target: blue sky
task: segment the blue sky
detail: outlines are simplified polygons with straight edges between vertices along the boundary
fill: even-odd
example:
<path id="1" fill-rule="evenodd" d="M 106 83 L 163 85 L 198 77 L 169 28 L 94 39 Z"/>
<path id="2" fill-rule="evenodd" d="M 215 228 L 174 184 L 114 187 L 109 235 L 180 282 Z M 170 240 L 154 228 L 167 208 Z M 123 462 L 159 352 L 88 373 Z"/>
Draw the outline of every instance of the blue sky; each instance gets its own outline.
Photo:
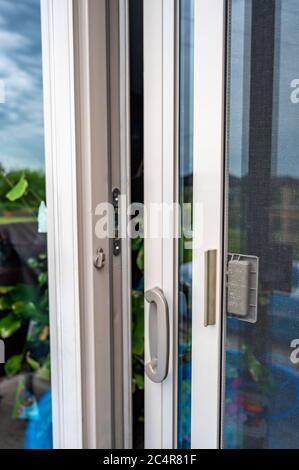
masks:
<path id="1" fill-rule="evenodd" d="M 0 0 L 0 78 L 5 84 L 5 103 L 0 105 L 0 162 L 7 170 L 19 168 L 44 169 L 44 142 L 43 119 L 42 72 L 41 47 L 40 0 Z"/>

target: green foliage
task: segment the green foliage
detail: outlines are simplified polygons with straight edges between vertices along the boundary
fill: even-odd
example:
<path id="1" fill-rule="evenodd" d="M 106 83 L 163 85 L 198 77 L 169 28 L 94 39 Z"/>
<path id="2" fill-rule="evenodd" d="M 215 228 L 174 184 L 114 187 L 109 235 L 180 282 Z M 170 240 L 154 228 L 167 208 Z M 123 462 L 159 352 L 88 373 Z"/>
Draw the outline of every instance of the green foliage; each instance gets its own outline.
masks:
<path id="1" fill-rule="evenodd" d="M 139 372 L 136 366 L 136 364 L 134 368 L 133 381 L 133 391 L 135 392 L 136 389 L 140 390 L 144 390 L 144 379 L 143 368 L 142 366 L 140 367 L 141 371 Z"/>
<path id="2" fill-rule="evenodd" d="M 41 287 L 47 284 L 48 280 L 48 274 L 47 272 L 43 272 L 39 275 L 38 282 L 39 282 L 39 286 Z"/>
<path id="3" fill-rule="evenodd" d="M 12 313 L 11 313 L 6 316 L 0 320 L 0 335 L 2 339 L 6 339 L 10 337 L 17 331 L 21 328 L 22 324 L 22 321 L 16 316 Z"/>
<path id="4" fill-rule="evenodd" d="M 137 266 L 139 270 L 143 273 L 144 271 L 144 244 L 142 244 L 138 253 L 137 260 Z"/>
<path id="5" fill-rule="evenodd" d="M 37 375 L 45 380 L 50 380 L 49 328 L 48 284 L 47 263 L 47 253 L 42 253 L 36 258 L 30 258 L 27 263 L 29 267 L 37 272 L 38 279 L 35 285 L 21 284 L 14 286 L 0 286 L 0 338 L 5 339 L 9 338 L 22 328 L 27 326 L 28 330 L 26 342 L 22 353 L 9 358 L 5 365 L 6 376 L 13 376 L 19 373 L 24 366 L 28 367 Z M 42 200 L 45 200 L 45 173 L 30 170 L 6 172 L 0 166 L 0 217 L 5 212 L 20 210 L 29 214 L 35 214 Z"/>
<path id="6" fill-rule="evenodd" d="M 138 252 L 140 250 L 144 243 L 143 239 L 139 237 L 132 239 L 132 251 L 134 252 Z"/>
<path id="7" fill-rule="evenodd" d="M 7 310 L 11 306 L 9 301 L 7 297 L 0 297 L 0 311 Z"/>
<path id="8" fill-rule="evenodd" d="M 40 369 L 40 365 L 38 361 L 34 360 L 31 356 L 30 353 L 27 353 L 26 356 L 26 361 L 27 363 L 33 371 L 36 371 Z"/>
<path id="9" fill-rule="evenodd" d="M 24 174 L 25 173 L 23 173 L 20 178 L 16 185 L 12 187 L 12 188 L 6 195 L 7 199 L 11 202 L 17 201 L 23 197 L 28 187 L 28 182 Z"/>
<path id="10" fill-rule="evenodd" d="M 19 354 L 21 355 L 15 355 L 8 359 L 5 365 L 5 371 L 6 375 L 10 377 L 15 375 L 20 372 L 21 368 L 22 368 L 23 358 L 24 358 L 23 354 Z"/>
<path id="11" fill-rule="evenodd" d="M 254 354 L 251 346 L 247 345 L 242 345 L 242 351 L 244 355 L 245 367 L 249 374 L 252 380 L 259 386 L 261 391 L 265 393 L 272 389 L 273 385 L 271 375 L 269 371 L 261 362 L 257 360 Z"/>
<path id="12" fill-rule="evenodd" d="M 0 295 L 4 295 L 7 294 L 11 292 L 15 289 L 15 287 L 7 286 L 0 286 Z"/>
<path id="13" fill-rule="evenodd" d="M 43 172 L 30 170 L 16 171 L 5 172 L 3 168 L 0 168 L 0 215 L 7 211 L 7 212 L 14 211 L 21 211 L 25 213 L 31 214 L 36 212 L 42 200 L 45 200 L 45 176 Z"/>
<path id="14" fill-rule="evenodd" d="M 0 320 L 0 338 L 6 339 L 12 336 L 23 327 L 27 325 L 30 333 L 27 334 L 27 340 L 22 354 L 16 355 L 9 358 L 5 365 L 5 371 L 8 376 L 13 376 L 20 372 L 25 364 L 30 367 L 30 369 L 41 377 L 49 380 L 50 374 L 49 343 L 49 315 L 47 277 L 47 258 L 45 254 L 41 254 L 35 259 L 28 260 L 28 265 L 38 271 L 38 280 L 36 285 L 19 284 L 15 286 L 6 286 L 0 287 L 0 309 L 2 316 Z"/>
<path id="15" fill-rule="evenodd" d="M 137 290 L 132 290 L 132 339 L 133 383 L 133 391 L 137 390 L 144 390 L 144 296 L 143 291 Z M 140 272 L 141 277 L 143 277 L 144 271 L 144 240 L 140 238 L 132 240 L 132 250 L 137 253 L 136 264 Z"/>
<path id="16" fill-rule="evenodd" d="M 50 359 L 50 355 L 48 355 L 44 362 L 41 366 L 36 372 L 37 377 L 41 379 L 49 382 L 50 381 L 51 373 Z"/>
<path id="17" fill-rule="evenodd" d="M 144 353 L 144 297 L 142 292 L 136 291 L 132 291 L 132 301 L 133 321 L 132 344 L 132 350 L 134 356 L 142 357 Z"/>

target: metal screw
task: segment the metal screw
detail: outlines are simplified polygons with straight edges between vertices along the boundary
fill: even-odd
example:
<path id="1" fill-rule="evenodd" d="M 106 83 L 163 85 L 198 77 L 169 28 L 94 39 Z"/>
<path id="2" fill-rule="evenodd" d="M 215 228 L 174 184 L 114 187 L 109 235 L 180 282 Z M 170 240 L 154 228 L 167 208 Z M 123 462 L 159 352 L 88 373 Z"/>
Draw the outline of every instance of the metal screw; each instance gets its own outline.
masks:
<path id="1" fill-rule="evenodd" d="M 96 269 L 101 270 L 105 265 L 105 263 L 106 257 L 104 252 L 103 249 L 98 249 L 96 253 L 96 257 L 94 261 L 94 265 Z"/>

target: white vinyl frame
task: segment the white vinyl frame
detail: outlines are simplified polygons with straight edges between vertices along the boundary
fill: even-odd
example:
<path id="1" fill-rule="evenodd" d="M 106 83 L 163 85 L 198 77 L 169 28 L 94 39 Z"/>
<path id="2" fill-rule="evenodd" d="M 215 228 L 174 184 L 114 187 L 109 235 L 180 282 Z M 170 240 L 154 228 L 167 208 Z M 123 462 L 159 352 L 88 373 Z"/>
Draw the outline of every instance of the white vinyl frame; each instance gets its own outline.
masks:
<path id="1" fill-rule="evenodd" d="M 55 448 L 113 447 L 110 326 L 107 315 L 97 316 L 95 306 L 102 305 L 100 292 L 111 292 L 108 273 L 98 288 L 101 274 L 94 275 L 92 264 L 96 242 L 93 237 L 93 221 L 91 217 L 95 201 L 106 200 L 108 188 L 99 181 L 107 181 L 106 171 L 95 158 L 99 149 L 103 155 L 109 145 L 96 129 L 104 129 L 107 124 L 101 113 L 107 106 L 104 95 L 96 94 L 98 73 L 106 84 L 102 64 L 96 47 L 106 35 L 104 10 L 105 0 L 41 0 L 42 16 L 47 194 L 49 224 L 48 233 L 54 444 Z M 225 0 L 195 0 L 195 96 L 194 199 L 203 209 L 194 213 L 195 241 L 193 275 L 192 374 L 192 448 L 215 448 L 219 447 L 220 387 L 221 304 L 223 172 L 225 9 Z M 175 21 L 175 0 L 145 0 L 144 5 L 145 150 L 144 163 L 145 185 L 145 203 L 172 203 L 175 199 Z M 145 289 L 161 287 L 169 304 L 170 320 L 170 364 L 168 377 L 161 385 L 145 380 L 145 443 L 147 448 L 172 448 L 176 446 L 176 349 L 175 284 L 176 267 L 174 239 L 145 239 Z M 215 326 L 204 328 L 204 252 L 209 249 L 218 249 L 217 321 Z M 78 98 L 75 76 L 78 58 L 74 56 L 74 45 L 77 35 L 74 18 L 79 9 L 86 23 L 81 24 L 81 63 L 89 68 L 82 67 L 80 77 L 87 88 L 87 101 L 82 93 Z M 148 305 L 145 306 L 145 348 L 148 361 Z M 84 54 L 90 44 L 92 40 L 94 54 Z M 93 334 L 96 330 L 102 332 L 101 341 Z M 83 119 L 78 122 L 76 113 L 80 109 Z M 78 179 L 80 167 L 84 169 L 83 179 Z M 96 175 L 99 185 L 90 185 Z M 81 241 L 88 250 L 82 253 Z M 95 118 L 99 127 L 92 126 Z M 131 445 L 127 437 L 125 446 Z M 160 222 L 163 227 L 163 211 Z"/>
<path id="2" fill-rule="evenodd" d="M 131 201 L 131 168 L 130 163 L 131 149 L 130 134 L 131 136 L 130 103 L 130 50 L 129 27 L 129 0 L 119 0 L 119 32 L 120 82 L 120 142 L 121 182 L 121 193 L 127 195 L 127 201 Z M 123 245 L 122 254 L 122 277 L 123 341 L 123 410 L 124 432 L 123 441 L 125 449 L 131 449 L 133 444 L 132 403 L 132 330 L 131 301 L 131 239 L 128 237 L 122 240 Z"/>
<path id="3" fill-rule="evenodd" d="M 175 196 L 175 120 L 174 107 L 175 85 L 175 0 L 145 0 L 144 5 L 144 121 L 144 168 L 145 206 L 148 211 L 150 204 L 172 204 Z M 161 384 L 155 384 L 145 377 L 145 447 L 151 449 L 170 449 L 176 446 L 176 439 L 175 370 L 174 351 L 176 347 L 175 334 L 175 319 L 174 296 L 175 274 L 174 239 L 151 238 L 145 240 L 145 290 L 157 287 L 162 289 L 168 303 L 170 316 L 170 350 L 169 373 L 165 381 Z M 145 304 L 145 362 L 149 361 L 148 323 L 149 305 Z M 161 228 L 165 222 L 163 209 L 160 214 L 159 224 Z M 173 226 L 176 222 L 174 213 Z"/>
<path id="4" fill-rule="evenodd" d="M 72 448 L 78 449 L 83 447 L 81 371 L 80 310 L 79 293 L 79 283 L 77 195 L 75 116 L 73 36 L 73 0 L 41 0 L 44 101 L 46 173 L 48 216 L 48 256 L 51 345 L 52 396 L 54 447 L 62 449 Z"/>
<path id="5" fill-rule="evenodd" d="M 225 16 L 225 0 L 195 0 L 195 37 L 194 144 L 194 186 L 193 190 L 194 216 L 193 283 L 192 343 L 192 429 L 191 444 L 193 449 L 218 448 L 220 444 L 221 354 L 223 224 L 224 113 Z M 177 94 L 175 79 L 175 2 L 171 0 L 145 2 L 144 22 L 145 84 L 145 204 L 156 203 L 169 203 L 176 200 L 176 190 L 175 135 L 177 131 L 175 102 Z M 176 283 L 175 274 L 177 269 L 175 245 L 167 239 L 145 240 L 145 288 L 161 287 L 169 304 L 171 323 L 171 340 L 170 375 L 162 385 L 153 384 L 146 378 L 145 395 L 145 440 L 147 448 L 176 448 L 176 417 L 177 413 L 176 390 L 177 346 L 176 319 Z M 204 327 L 205 295 L 206 282 L 205 275 L 205 251 L 217 249 L 216 326 Z M 145 308 L 146 327 L 145 332 L 146 362 L 148 358 L 148 304 Z M 163 227 L 163 211 L 160 222 Z"/>
<path id="6" fill-rule="evenodd" d="M 195 93 L 194 104 L 195 110 L 194 129 L 194 186 L 193 190 L 194 212 L 193 289 L 192 338 L 192 449 L 214 449 L 220 446 L 221 388 L 221 349 L 222 313 L 223 207 L 224 133 L 225 128 L 224 123 L 225 31 L 225 0 L 195 0 Z M 216 308 L 216 325 L 204 327 L 205 293 L 206 284 L 205 269 L 205 251 L 214 249 L 218 251 L 217 264 Z"/>
<path id="7" fill-rule="evenodd" d="M 110 239 L 100 240 L 95 236 L 96 208 L 99 203 L 109 201 L 111 196 L 109 159 L 110 155 L 109 137 L 108 4 L 107 0 L 41 0 L 46 166 L 48 221 L 49 296 L 50 308 L 52 389 L 54 444 L 55 449 L 113 448 L 115 444 L 113 368 L 112 301 L 112 257 Z M 94 268 L 95 251 L 101 247 L 106 255 L 106 266 L 100 271 Z"/>

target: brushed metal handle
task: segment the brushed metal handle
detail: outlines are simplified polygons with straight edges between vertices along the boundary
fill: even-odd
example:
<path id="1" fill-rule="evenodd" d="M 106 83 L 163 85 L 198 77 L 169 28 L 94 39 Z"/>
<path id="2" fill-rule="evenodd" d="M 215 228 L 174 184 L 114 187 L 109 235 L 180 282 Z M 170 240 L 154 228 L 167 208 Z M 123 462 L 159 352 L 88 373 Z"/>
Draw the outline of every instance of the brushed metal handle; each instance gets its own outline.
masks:
<path id="1" fill-rule="evenodd" d="M 156 383 L 161 383 L 167 378 L 169 367 L 169 314 L 168 305 L 162 290 L 159 288 L 155 288 L 145 293 L 145 299 L 150 304 L 149 313 L 149 339 L 150 361 L 145 367 L 145 371 L 149 379 Z"/>
<path id="2" fill-rule="evenodd" d="M 216 324 L 216 301 L 217 279 L 217 250 L 209 250 L 205 252 L 205 280 L 206 284 L 205 293 L 205 312 L 204 325 L 205 327 L 212 326 Z"/>

